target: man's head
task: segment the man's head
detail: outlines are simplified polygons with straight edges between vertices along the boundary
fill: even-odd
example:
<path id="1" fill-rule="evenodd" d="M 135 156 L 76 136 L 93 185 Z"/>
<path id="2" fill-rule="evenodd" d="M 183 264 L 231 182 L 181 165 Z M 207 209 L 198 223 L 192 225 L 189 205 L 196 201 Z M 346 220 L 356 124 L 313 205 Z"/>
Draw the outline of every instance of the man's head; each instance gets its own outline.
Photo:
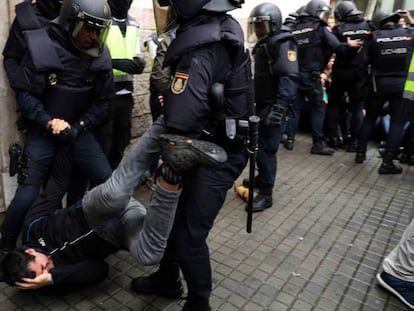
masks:
<path id="1" fill-rule="evenodd" d="M 63 0 L 63 2 L 59 17 L 59 23 L 63 29 L 68 33 L 69 38 L 73 44 L 78 50 L 86 55 L 93 57 L 98 57 L 102 54 L 111 22 L 111 12 L 108 3 L 104 0 Z"/>
<path id="2" fill-rule="evenodd" d="M 330 12 L 330 8 L 328 4 L 323 0 L 312 0 L 308 2 L 304 8 L 304 13 L 306 13 L 310 15 L 311 16 L 324 20 L 329 16 Z"/>
<path id="3" fill-rule="evenodd" d="M 376 28 L 376 29 L 380 29 L 381 28 L 387 24 L 395 24 L 399 22 L 400 16 L 398 13 L 395 13 L 380 11 L 376 13 L 375 13 L 372 19 L 372 22 Z"/>
<path id="4" fill-rule="evenodd" d="M 275 4 L 271 3 L 262 3 L 254 8 L 251 12 L 248 19 L 248 38 L 249 42 L 255 42 L 270 35 L 279 33 L 282 23 L 282 14 L 279 8 Z"/>
<path id="5" fill-rule="evenodd" d="M 363 12 L 357 9 L 356 5 L 351 1 L 343 1 L 336 6 L 334 14 L 335 14 L 335 17 L 338 21 L 343 22 L 350 18 L 362 16 Z"/>
<path id="6" fill-rule="evenodd" d="M 16 282 L 21 282 L 23 278 L 34 278 L 39 275 L 44 273 L 48 273 L 53 266 L 50 256 L 38 251 L 33 248 L 20 248 L 15 250 L 11 251 L 5 255 L 1 263 L 1 269 L 3 274 L 3 278 L 5 282 L 11 286 L 14 286 Z"/>
<path id="7" fill-rule="evenodd" d="M 196 16 L 200 11 L 217 12 L 225 12 L 233 10 L 241 7 L 245 0 L 158 0 L 159 6 L 165 6 L 172 5 L 176 11 L 178 16 L 186 19 L 190 19 Z"/>
<path id="8" fill-rule="evenodd" d="M 130 8 L 132 3 L 132 0 L 108 0 L 108 3 L 111 9 L 111 12 L 112 16 L 118 19 L 126 19 Z"/>

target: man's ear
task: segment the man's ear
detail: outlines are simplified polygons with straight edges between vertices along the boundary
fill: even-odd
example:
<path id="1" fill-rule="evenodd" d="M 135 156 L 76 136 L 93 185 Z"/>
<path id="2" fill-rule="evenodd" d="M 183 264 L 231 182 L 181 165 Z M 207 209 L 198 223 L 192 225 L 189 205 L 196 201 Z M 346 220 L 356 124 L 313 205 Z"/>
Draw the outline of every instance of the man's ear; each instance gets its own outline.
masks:
<path id="1" fill-rule="evenodd" d="M 24 252 L 30 254 L 30 255 L 34 255 L 36 251 L 34 251 L 36 250 L 32 248 L 28 248 L 24 250 Z"/>

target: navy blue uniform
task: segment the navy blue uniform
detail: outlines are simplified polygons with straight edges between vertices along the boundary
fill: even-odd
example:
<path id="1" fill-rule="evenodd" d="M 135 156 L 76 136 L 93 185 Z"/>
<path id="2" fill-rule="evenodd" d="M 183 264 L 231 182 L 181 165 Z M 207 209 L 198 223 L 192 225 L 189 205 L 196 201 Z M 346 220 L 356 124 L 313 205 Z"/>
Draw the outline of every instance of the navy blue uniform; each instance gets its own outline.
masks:
<path id="1" fill-rule="evenodd" d="M 18 106 L 21 112 L 21 116 L 28 131 L 18 178 L 19 185 L 15 195 L 7 211 L 5 220 L 2 226 L 2 238 L 16 239 L 22 227 L 24 216 L 37 197 L 41 186 L 45 181 L 51 164 L 53 160 L 56 147 L 56 138 L 49 134 L 45 128 L 48 121 L 54 118 L 61 118 L 73 125 L 82 120 L 85 127 L 94 126 L 106 119 L 108 112 L 108 97 L 113 94 L 113 78 L 111 69 L 109 52 L 106 50 L 101 57 L 91 60 L 80 54 L 61 31 L 57 24 L 50 23 L 49 35 L 46 28 L 41 28 L 26 32 L 28 51 L 16 72 L 15 86 Z M 74 157 L 75 165 L 86 172 L 96 184 L 102 183 L 111 175 L 111 169 L 105 156 L 91 133 L 87 130 L 82 130 L 74 143 Z"/>
<path id="2" fill-rule="evenodd" d="M 271 196 L 272 190 L 275 182 L 277 169 L 277 153 L 286 125 L 288 113 L 296 97 L 298 80 L 297 82 L 299 69 L 297 58 L 297 47 L 293 37 L 289 31 L 283 31 L 279 34 L 271 35 L 260 41 L 256 44 L 253 50 L 253 54 L 255 59 L 255 70 L 254 78 L 256 105 L 256 113 L 261 119 L 259 131 L 259 148 L 257 157 L 258 175 L 256 179 L 261 194 Z M 279 126 L 269 126 L 266 122 L 269 111 L 275 103 L 285 110 Z"/>
<path id="3" fill-rule="evenodd" d="M 161 262 L 160 270 L 166 278 L 177 281 L 180 267 L 188 287 L 189 300 L 208 302 L 212 288 L 211 271 L 208 248 L 206 241 L 209 232 L 229 190 L 246 165 L 247 157 L 242 141 L 238 139 L 229 139 L 224 128 L 225 120 L 246 120 L 253 110 L 251 68 L 249 56 L 244 47 L 244 37 L 240 25 L 227 14 L 216 16 L 201 16 L 178 29 L 176 38 L 171 44 L 167 52 L 165 64 L 172 67 L 173 79 L 169 88 L 164 93 L 165 124 L 168 132 L 181 133 L 189 137 L 208 139 L 222 146 L 228 152 L 228 161 L 216 169 L 200 166 L 187 173 L 183 179 L 183 191 L 178 204 L 178 210 L 165 254 Z M 223 102 L 221 108 L 215 106 L 210 97 L 210 89 L 215 82 L 224 84 Z M 223 110 L 218 115 L 218 110 Z M 205 134 L 207 129 L 209 134 Z"/>

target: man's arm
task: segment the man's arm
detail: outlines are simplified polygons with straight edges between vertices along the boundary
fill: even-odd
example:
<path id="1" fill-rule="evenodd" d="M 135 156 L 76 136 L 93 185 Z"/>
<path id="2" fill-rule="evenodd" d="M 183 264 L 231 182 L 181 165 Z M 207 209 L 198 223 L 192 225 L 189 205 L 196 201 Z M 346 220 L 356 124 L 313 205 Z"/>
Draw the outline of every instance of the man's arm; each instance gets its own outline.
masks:
<path id="1" fill-rule="evenodd" d="M 63 288 L 76 285 L 93 285 L 99 283 L 107 276 L 109 269 L 107 264 L 101 260 L 90 260 L 68 265 L 62 266 L 51 269 L 50 272 L 42 274 L 33 279 L 27 278 L 21 279 L 25 282 L 17 282 L 15 285 L 21 289 L 37 289 L 49 286 Z"/>

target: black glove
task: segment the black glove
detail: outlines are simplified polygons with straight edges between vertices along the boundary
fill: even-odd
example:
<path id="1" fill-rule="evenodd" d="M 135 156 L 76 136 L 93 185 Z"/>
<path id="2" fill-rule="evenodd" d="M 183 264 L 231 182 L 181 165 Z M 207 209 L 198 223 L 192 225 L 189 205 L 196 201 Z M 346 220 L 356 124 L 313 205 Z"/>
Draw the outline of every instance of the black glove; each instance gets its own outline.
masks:
<path id="1" fill-rule="evenodd" d="M 286 106 L 283 105 L 279 103 L 276 103 L 271 106 L 267 115 L 264 120 L 264 125 L 268 127 L 280 127 L 281 123 L 283 119 L 286 115 L 287 110 Z"/>
<path id="2" fill-rule="evenodd" d="M 180 172 L 178 172 L 171 167 L 167 162 L 164 162 L 161 167 L 161 175 L 166 182 L 170 184 L 175 185 L 179 184 L 181 182 L 182 176 Z"/>

